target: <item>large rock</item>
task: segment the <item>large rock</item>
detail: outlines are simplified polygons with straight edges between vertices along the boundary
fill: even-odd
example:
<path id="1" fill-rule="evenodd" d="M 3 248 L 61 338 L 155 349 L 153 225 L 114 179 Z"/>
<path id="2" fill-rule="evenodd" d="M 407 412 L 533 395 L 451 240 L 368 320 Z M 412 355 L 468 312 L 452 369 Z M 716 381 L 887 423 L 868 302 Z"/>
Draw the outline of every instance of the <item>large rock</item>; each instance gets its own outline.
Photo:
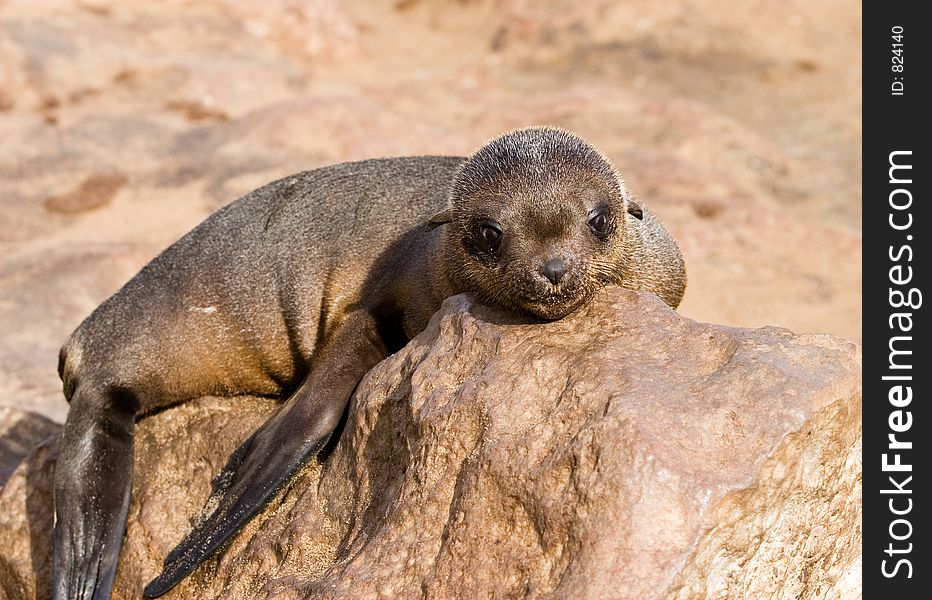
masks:
<path id="1" fill-rule="evenodd" d="M 342 436 L 325 462 L 310 464 L 229 546 L 176 589 L 168 598 L 560 597 L 565 598 L 855 598 L 860 581 L 860 359 L 858 346 L 826 335 L 798 336 L 777 327 L 751 330 L 699 323 L 676 314 L 654 297 L 613 288 L 600 293 L 591 306 L 553 324 L 530 324 L 459 296 L 449 299 L 420 336 L 372 370 L 358 388 Z M 115 589 L 117 598 L 135 598 L 188 528 L 209 493 L 209 482 L 232 450 L 275 408 L 269 400 L 207 398 L 163 412 L 139 422 L 133 504 Z M 49 588 L 50 480 L 55 450 L 47 444 L 25 460 L 0 494 L 0 586 L 10 598 L 45 597 Z"/>
<path id="2" fill-rule="evenodd" d="M 15 408 L 0 406 L 0 488 L 26 456 L 31 453 L 32 449 L 44 440 L 58 433 L 60 426 L 39 414 L 26 412 Z"/>

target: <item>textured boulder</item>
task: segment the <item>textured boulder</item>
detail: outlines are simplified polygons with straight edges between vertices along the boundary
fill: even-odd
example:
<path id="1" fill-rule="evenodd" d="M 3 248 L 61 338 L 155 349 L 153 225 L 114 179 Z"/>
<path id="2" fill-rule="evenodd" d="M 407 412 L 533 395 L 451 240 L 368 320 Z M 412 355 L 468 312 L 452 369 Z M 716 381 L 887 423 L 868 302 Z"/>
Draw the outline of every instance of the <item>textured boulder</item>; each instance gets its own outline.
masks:
<path id="1" fill-rule="evenodd" d="M 310 464 L 228 547 L 170 594 L 169 598 L 552 597 L 579 598 L 855 598 L 860 581 L 860 358 L 858 346 L 827 335 L 798 336 L 777 327 L 751 330 L 698 323 L 675 313 L 654 297 L 613 288 L 600 293 L 592 305 L 554 324 L 532 324 L 472 303 L 466 295 L 450 298 L 421 335 L 371 371 L 358 389 L 342 435 L 324 462 Z M 115 598 L 133 598 L 158 570 L 163 557 L 184 534 L 209 492 L 209 483 L 229 452 L 275 408 L 269 400 L 206 398 L 144 419 L 138 426 L 136 473 L 129 528 L 117 577 Z M 43 597 L 48 591 L 49 488 L 54 451 L 48 444 L 29 456 L 0 493 L 0 589 L 13 598 Z"/>
<path id="2" fill-rule="evenodd" d="M 23 411 L 14 408 L 0 406 L 0 488 L 7 479 L 32 449 L 44 440 L 57 433 L 60 428 L 57 424 L 40 415 Z"/>

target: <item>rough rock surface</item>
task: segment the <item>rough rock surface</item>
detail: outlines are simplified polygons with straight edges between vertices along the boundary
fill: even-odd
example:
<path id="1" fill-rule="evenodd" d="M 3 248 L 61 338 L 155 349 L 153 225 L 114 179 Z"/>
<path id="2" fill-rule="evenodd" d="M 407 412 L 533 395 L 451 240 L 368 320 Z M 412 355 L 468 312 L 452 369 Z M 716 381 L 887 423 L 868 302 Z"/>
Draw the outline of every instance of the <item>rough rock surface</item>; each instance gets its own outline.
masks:
<path id="1" fill-rule="evenodd" d="M 503 130 L 542 122 L 572 128 L 604 150 L 624 173 L 631 189 L 663 219 L 684 251 L 691 281 L 680 312 L 698 320 L 749 327 L 780 325 L 798 332 L 827 333 L 860 340 L 860 11 L 848 0 L 737 3 L 730 0 L 470 0 L 163 0 L 0 0 L 0 400 L 63 421 L 66 408 L 55 371 L 58 348 L 79 322 L 154 256 L 218 207 L 277 177 L 335 162 L 390 155 L 469 152 Z"/>
<path id="2" fill-rule="evenodd" d="M 41 442 L 59 431 L 60 426 L 40 415 L 23 411 L 13 408 L 0 406 L 0 486 L 1 488 L 9 476 L 29 453 Z"/>
<path id="3" fill-rule="evenodd" d="M 312 464 L 221 553 L 175 590 L 169 598 L 555 597 L 560 598 L 857 598 L 860 579 L 860 354 L 857 345 L 826 335 L 797 335 L 779 328 L 745 329 L 699 323 L 676 314 L 654 297 L 611 288 L 598 295 L 592 305 L 561 321 L 533 325 L 457 296 L 447 301 L 421 336 L 374 368 L 359 387 L 341 437 L 325 462 Z M 154 415 L 139 422 L 134 499 L 114 597 L 132 599 L 158 570 L 162 558 L 183 535 L 209 493 L 209 482 L 232 449 L 275 407 L 269 400 L 207 398 Z M 54 448 L 45 444 L 19 467 L 0 494 L 0 589 L 11 598 L 43 597 L 48 589 L 49 495 Z"/>

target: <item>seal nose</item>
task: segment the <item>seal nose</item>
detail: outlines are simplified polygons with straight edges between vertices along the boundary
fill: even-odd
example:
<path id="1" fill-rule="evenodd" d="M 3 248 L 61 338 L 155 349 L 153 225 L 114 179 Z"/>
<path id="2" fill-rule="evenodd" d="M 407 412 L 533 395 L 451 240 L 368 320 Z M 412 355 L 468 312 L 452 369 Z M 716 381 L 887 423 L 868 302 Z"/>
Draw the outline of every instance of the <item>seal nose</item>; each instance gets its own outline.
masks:
<path id="1" fill-rule="evenodd" d="M 541 274 L 545 276 L 551 283 L 555 285 L 559 283 L 559 282 L 567 271 L 567 266 L 561 259 L 550 259 L 543 264 L 540 270 Z"/>

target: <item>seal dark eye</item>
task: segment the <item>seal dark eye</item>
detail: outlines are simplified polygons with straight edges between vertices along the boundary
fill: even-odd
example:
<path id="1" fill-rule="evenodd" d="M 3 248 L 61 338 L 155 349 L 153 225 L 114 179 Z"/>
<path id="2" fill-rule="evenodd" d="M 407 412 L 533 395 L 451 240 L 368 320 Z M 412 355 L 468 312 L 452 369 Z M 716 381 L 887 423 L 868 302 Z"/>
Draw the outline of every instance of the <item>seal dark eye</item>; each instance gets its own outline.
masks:
<path id="1" fill-rule="evenodd" d="M 610 231 L 611 222 L 609 217 L 608 210 L 601 208 L 590 213 L 588 224 L 589 227 L 596 236 L 604 239 Z"/>
<path id="2" fill-rule="evenodd" d="M 502 234 L 501 226 L 496 222 L 488 220 L 488 221 L 479 221 L 479 233 L 483 243 L 488 251 L 493 252 L 497 249 L 500 243 Z"/>

